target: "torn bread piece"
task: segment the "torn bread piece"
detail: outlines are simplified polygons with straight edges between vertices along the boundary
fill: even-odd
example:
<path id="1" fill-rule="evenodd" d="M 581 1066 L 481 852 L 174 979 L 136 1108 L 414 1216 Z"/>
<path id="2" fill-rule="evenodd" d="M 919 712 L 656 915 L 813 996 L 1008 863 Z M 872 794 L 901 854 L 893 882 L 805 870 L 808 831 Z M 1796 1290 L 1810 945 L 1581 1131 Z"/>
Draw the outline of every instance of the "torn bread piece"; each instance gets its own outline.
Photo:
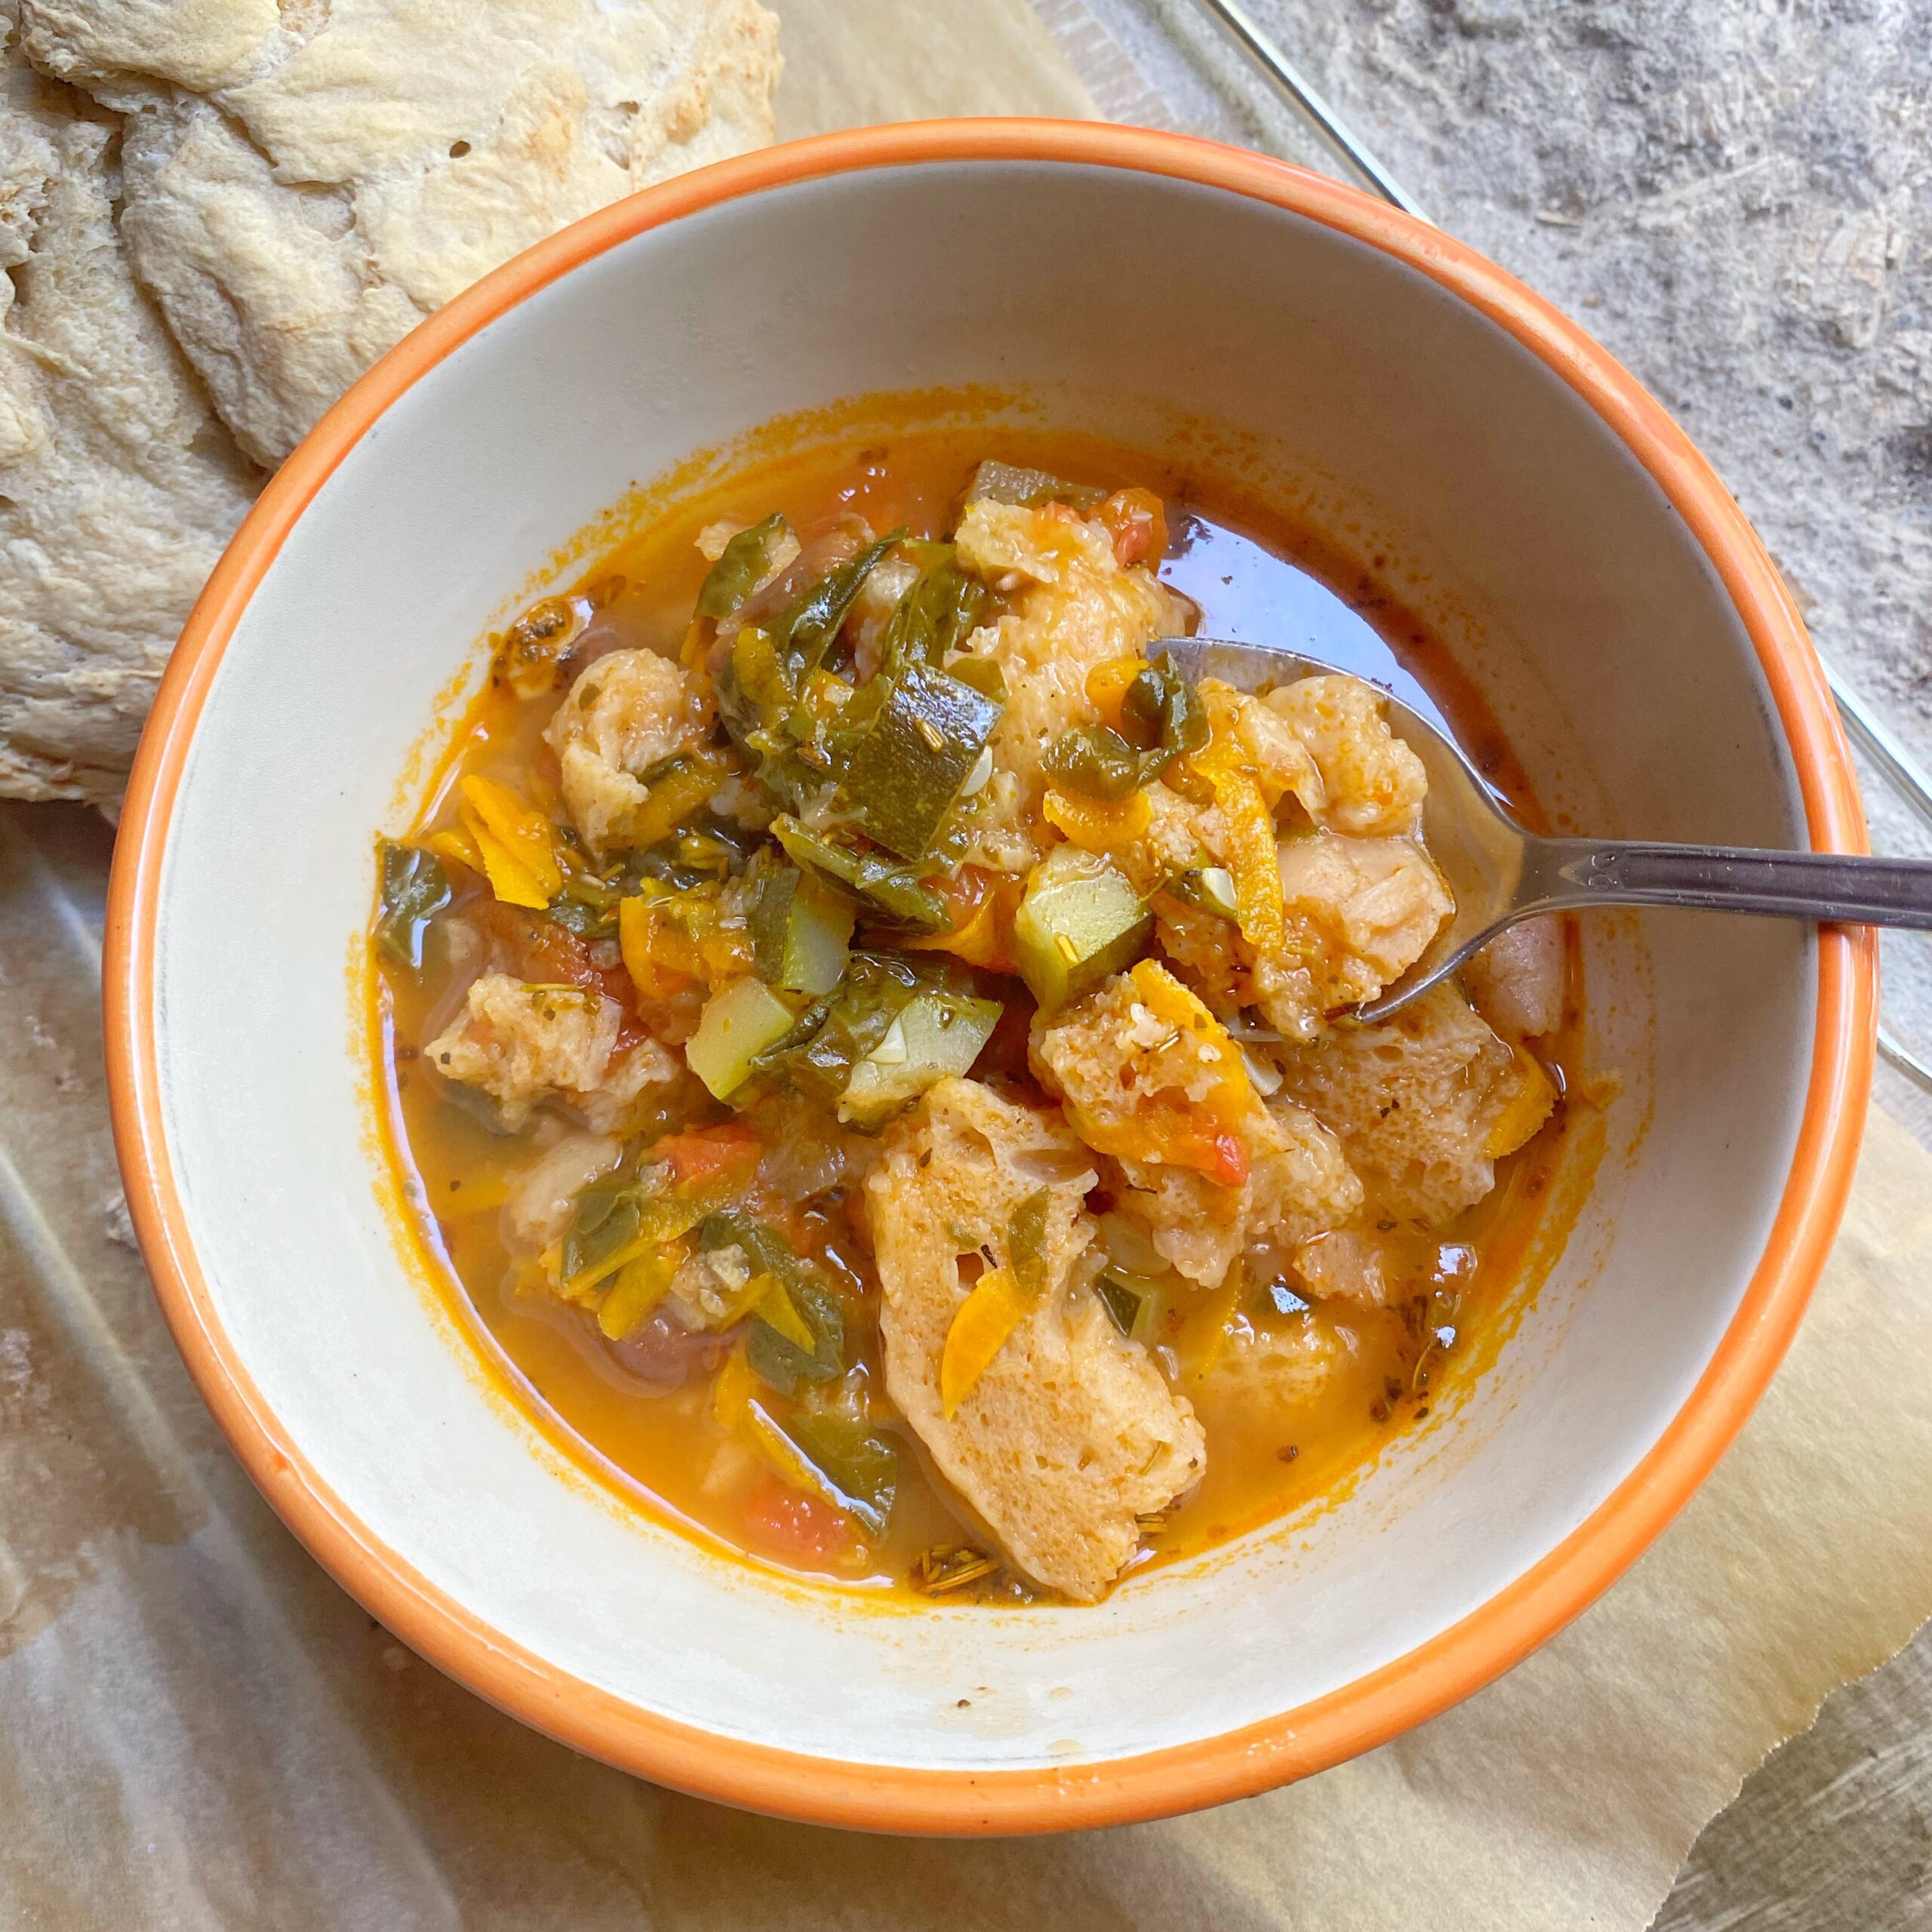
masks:
<path id="1" fill-rule="evenodd" d="M 1218 1286 L 1244 1249 L 1256 1248 L 1274 1269 L 1279 1256 L 1317 1232 L 1343 1223 L 1360 1206 L 1364 1194 L 1334 1134 L 1312 1113 L 1283 1098 L 1264 1103 L 1238 1047 L 1201 1001 L 1158 962 L 1144 960 L 1058 1012 L 1035 1017 L 1029 1044 L 1031 1067 L 1046 1090 L 1061 1100 L 1084 1142 L 1115 1159 L 1126 1186 L 1118 1209 L 1142 1228 L 1164 1261 L 1200 1286 Z"/>
<path id="2" fill-rule="evenodd" d="M 463 1009 L 423 1051 L 425 1060 L 439 1075 L 481 1089 L 495 1101 L 505 1127 L 515 1131 L 544 1100 L 560 1100 L 574 1108 L 595 1132 L 605 1134 L 623 1128 L 641 1093 L 677 1078 L 678 1063 L 648 1036 L 620 1048 L 623 1014 L 617 1001 L 577 986 L 521 982 L 500 972 L 482 975 L 469 988 Z"/>
<path id="3" fill-rule="evenodd" d="M 115 127 L 90 101 L 27 68 L 11 33 L 11 8 L 0 8 L 0 31 L 8 36 L 0 73 L 0 795 L 80 801 L 114 810 L 158 678 L 195 598 L 251 500 L 260 478 L 213 415 L 200 386 L 131 273 L 115 224 L 120 186 Z"/>
<path id="4" fill-rule="evenodd" d="M 880 1160 L 866 1182 L 867 1208 L 882 1294 L 888 1391 L 943 1475 L 996 1535 L 1017 1569 L 1078 1602 L 1097 1601 L 1139 1546 L 1139 1518 L 1161 1511 L 1197 1481 L 1205 1466 L 1204 1438 L 1189 1403 L 1171 1392 L 1143 1349 L 1121 1337 L 1090 1284 L 1100 1263 L 1083 1197 L 1094 1179 L 1086 1151 L 1054 1115 L 1014 1105 L 974 1081 L 946 1079 L 888 1133 Z M 1016 1266 L 1010 1232 L 1022 1211 L 1038 1220 L 1038 1284 L 1023 1315 L 949 1417 L 940 1384 L 949 1334 L 973 1287 L 961 1259 L 1008 1271 Z"/>
<path id="5" fill-rule="evenodd" d="M 1336 1133 L 1349 1161 L 1388 1211 L 1435 1226 L 1485 1196 L 1494 1185 L 1494 1161 L 1524 1144 L 1546 1121 L 1556 1100 L 1554 1088 L 1533 1059 L 1500 1038 L 1452 984 L 1436 986 L 1383 1022 L 1332 1032 L 1314 1047 L 1286 1048 L 1278 1054 L 1287 1093 L 1318 1115 Z"/>
<path id="6" fill-rule="evenodd" d="M 279 461 L 350 382 L 420 319 L 521 249 L 623 196 L 676 174 L 768 143 L 779 64 L 777 19 L 755 0 L 334 0 L 326 7 L 278 7 L 272 0 L 186 0 L 163 11 L 148 0 L 21 0 L 23 34 L 29 58 L 127 115 L 125 235 L 136 268 L 242 446 L 265 464 Z"/>

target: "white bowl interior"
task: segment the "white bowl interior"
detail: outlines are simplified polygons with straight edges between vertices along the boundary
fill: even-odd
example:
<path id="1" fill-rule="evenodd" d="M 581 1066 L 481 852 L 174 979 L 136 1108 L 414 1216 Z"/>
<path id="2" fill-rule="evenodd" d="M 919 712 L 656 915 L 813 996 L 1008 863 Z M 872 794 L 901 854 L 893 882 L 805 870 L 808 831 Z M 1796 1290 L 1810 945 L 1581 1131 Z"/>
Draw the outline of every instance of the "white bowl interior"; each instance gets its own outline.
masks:
<path id="1" fill-rule="evenodd" d="M 283 1426 L 369 1534 L 512 1641 L 639 1706 L 717 1733 L 847 1760 L 972 1769 L 1096 1761 L 1204 1737 L 1312 1700 L 1397 1657 L 1474 1610 L 1575 1529 L 1651 1447 L 1706 1364 L 1759 1256 L 1789 1161 L 1811 1049 L 1814 960 L 1799 928 L 1687 917 L 1598 921 L 1588 935 L 1596 1065 L 1623 1077 L 1595 1190 L 1543 1294 L 1490 1377 L 1392 1447 L 1346 1505 L 1131 1584 L 1095 1610 L 881 1611 L 841 1595 L 769 1582 L 624 1510 L 565 1466 L 497 1397 L 401 1262 L 373 1181 L 351 954 L 373 891 L 372 833 L 399 826 L 398 777 L 445 682 L 527 576 L 633 485 L 780 414 L 871 392 L 969 383 L 1026 386 L 1046 417 L 1158 443 L 1187 417 L 1241 426 L 1252 463 L 1380 548 L 1490 693 L 1548 801 L 1613 832 L 1777 844 L 1803 838 L 1789 762 L 1749 642 L 1715 575 L 1654 483 L 1574 393 L 1500 328 L 1410 269 L 1310 220 L 1216 190 L 1098 168 L 989 162 L 889 168 L 766 192 L 637 236 L 534 297 L 468 341 L 399 400 L 322 488 L 253 598 L 217 674 L 185 770 L 162 877 L 156 1027 L 168 1143 L 216 1317 Z"/>

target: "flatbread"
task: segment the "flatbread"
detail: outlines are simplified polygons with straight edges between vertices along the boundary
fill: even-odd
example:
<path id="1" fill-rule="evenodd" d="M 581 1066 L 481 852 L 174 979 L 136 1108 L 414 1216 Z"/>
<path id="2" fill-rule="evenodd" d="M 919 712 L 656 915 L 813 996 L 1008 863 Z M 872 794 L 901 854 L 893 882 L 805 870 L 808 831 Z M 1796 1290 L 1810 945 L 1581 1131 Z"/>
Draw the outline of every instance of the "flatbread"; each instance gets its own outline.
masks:
<path id="1" fill-rule="evenodd" d="M 338 0 L 305 11 L 260 0 L 20 0 L 29 57 L 126 115 L 123 233 L 133 263 L 240 444 L 263 463 L 279 462 L 354 377 L 435 307 L 523 248 L 626 193 L 770 140 L 778 67 L 777 19 L 755 0 Z"/>
<path id="2" fill-rule="evenodd" d="M 0 795 L 115 804 L 158 675 L 195 596 L 263 478 L 368 365 L 443 301 L 528 244 L 635 189 L 770 140 L 778 63 L 776 18 L 755 0 L 0 0 Z"/>
<path id="3" fill-rule="evenodd" d="M 155 688 L 186 613 L 261 480 L 214 415 L 198 381 L 134 280 L 117 237 L 113 212 L 119 189 L 113 121 L 71 90 L 35 75 L 17 57 L 11 0 L 0 1 L 0 795 L 115 804 Z"/>

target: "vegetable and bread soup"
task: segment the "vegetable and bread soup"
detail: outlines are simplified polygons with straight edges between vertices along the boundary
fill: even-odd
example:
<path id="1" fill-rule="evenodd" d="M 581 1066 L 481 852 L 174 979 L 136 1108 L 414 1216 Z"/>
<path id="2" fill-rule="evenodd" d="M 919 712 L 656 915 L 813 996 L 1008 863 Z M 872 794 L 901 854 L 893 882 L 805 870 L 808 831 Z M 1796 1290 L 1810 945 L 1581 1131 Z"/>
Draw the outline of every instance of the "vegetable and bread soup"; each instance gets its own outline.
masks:
<path id="1" fill-rule="evenodd" d="M 773 461 L 655 519 L 573 590 L 538 603 L 506 630 L 412 837 L 382 846 L 375 1008 L 396 1156 L 424 1233 L 523 1393 L 612 1481 L 700 1538 L 831 1580 L 968 1600 L 1098 1599 L 1125 1571 L 1202 1549 L 1334 1491 L 1394 1431 L 1423 1416 L 1502 1311 L 1549 1207 L 1578 1032 L 1577 971 L 1558 928 L 1519 928 L 1451 985 L 1381 1026 L 1350 1024 L 1348 1010 L 1403 972 L 1451 909 L 1417 829 L 1425 776 L 1361 679 L 1318 676 L 1256 697 L 1183 678 L 1147 647 L 1288 592 L 1371 638 L 1360 616 L 1156 463 L 1063 438 L 909 432 L 881 448 Z M 1404 657 L 1522 810 L 1522 781 L 1481 703 L 1411 629 Z"/>

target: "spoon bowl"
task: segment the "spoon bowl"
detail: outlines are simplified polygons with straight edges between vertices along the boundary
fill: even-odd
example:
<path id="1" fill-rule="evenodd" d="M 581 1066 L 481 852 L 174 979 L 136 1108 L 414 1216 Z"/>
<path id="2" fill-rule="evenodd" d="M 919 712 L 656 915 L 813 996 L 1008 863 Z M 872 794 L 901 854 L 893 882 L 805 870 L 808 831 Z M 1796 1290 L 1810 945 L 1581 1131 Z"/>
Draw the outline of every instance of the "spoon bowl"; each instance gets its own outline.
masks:
<path id="1" fill-rule="evenodd" d="M 1456 743 L 1411 706 L 1385 691 L 1381 700 L 1391 728 L 1421 759 L 1428 781 L 1420 832 L 1454 901 L 1454 910 L 1418 960 L 1376 997 L 1352 1009 L 1364 1023 L 1389 1017 L 1449 976 L 1509 925 L 1540 915 L 1605 904 L 1664 906 L 1839 923 L 1932 931 L 1932 862 L 1835 854 L 1541 836 L 1518 826 Z M 1348 674 L 1341 667 L 1284 649 L 1209 638 L 1174 637 L 1149 647 L 1192 679 L 1217 678 L 1238 690 L 1256 694 L 1306 676 Z"/>

